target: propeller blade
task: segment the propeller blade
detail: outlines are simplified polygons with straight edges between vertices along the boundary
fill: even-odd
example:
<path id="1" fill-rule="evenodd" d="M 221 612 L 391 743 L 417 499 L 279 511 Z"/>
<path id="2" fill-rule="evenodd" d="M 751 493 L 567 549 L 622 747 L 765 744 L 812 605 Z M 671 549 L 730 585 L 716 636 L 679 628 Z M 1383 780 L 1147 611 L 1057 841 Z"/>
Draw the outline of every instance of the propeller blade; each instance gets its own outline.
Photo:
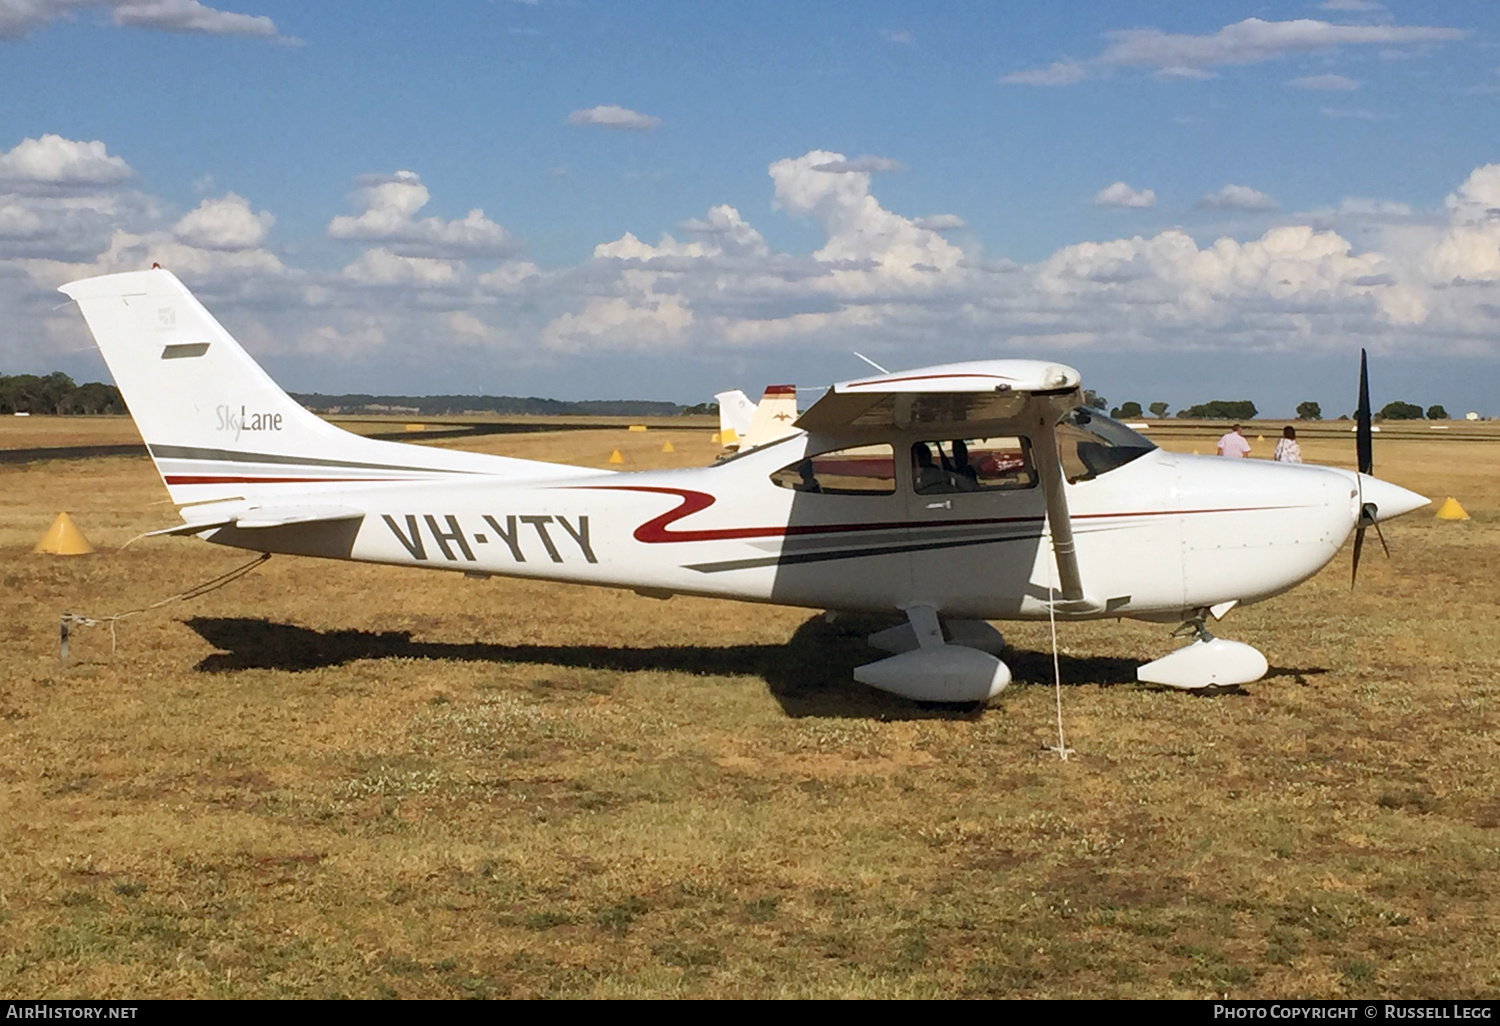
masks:
<path id="1" fill-rule="evenodd" d="M 1356 529 L 1353 553 L 1353 558 L 1351 580 L 1351 591 L 1353 589 L 1357 580 L 1357 573 L 1366 529 L 1363 526 Z"/>
<path id="2" fill-rule="evenodd" d="M 1369 396 L 1366 352 L 1362 348 L 1358 404 L 1356 417 L 1358 471 L 1362 474 L 1373 474 L 1372 429 L 1372 416 Z"/>
<path id="3" fill-rule="evenodd" d="M 1390 557 L 1390 552 L 1383 535 L 1383 533 L 1377 520 L 1372 523 L 1376 531 L 1377 536 L 1388 560 Z"/>

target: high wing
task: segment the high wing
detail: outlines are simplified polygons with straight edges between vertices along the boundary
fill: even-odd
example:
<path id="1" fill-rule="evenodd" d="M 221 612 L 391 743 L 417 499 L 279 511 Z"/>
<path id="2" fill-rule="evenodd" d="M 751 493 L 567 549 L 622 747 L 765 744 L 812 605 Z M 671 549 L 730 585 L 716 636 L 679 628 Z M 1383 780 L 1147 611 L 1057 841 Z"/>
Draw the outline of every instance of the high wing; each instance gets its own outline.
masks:
<path id="1" fill-rule="evenodd" d="M 1018 360 L 993 360 L 941 365 L 836 383 L 796 423 L 808 432 L 829 432 L 860 428 L 895 428 L 903 431 L 914 426 L 941 428 L 946 425 L 965 428 L 975 423 L 1020 423 L 1032 398 L 1063 398 L 1059 411 L 1076 405 L 1080 376 L 1075 369 L 1046 361 Z"/>
<path id="2" fill-rule="evenodd" d="M 797 421 L 798 427 L 813 433 L 878 435 L 915 428 L 964 436 L 1013 432 L 1030 435 L 1044 493 L 1062 600 L 1057 608 L 1071 612 L 1091 612 L 1104 606 L 1086 595 L 1078 566 L 1060 456 L 1055 434 L 1057 421 L 1080 403 L 1080 374 L 1073 368 L 1045 361 L 1023 360 L 991 360 L 949 364 L 838 382 Z"/>

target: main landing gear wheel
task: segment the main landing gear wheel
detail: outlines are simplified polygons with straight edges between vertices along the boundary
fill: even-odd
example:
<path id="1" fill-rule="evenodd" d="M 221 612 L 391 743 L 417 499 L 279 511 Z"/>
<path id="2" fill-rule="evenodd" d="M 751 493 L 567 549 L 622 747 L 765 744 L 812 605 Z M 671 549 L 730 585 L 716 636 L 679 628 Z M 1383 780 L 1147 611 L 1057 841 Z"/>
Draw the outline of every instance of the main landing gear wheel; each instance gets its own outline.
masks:
<path id="1" fill-rule="evenodd" d="M 1007 665 L 982 647 L 998 652 L 1005 644 L 1000 633 L 981 621 L 949 621 L 950 641 L 945 639 L 936 612 L 931 606 L 920 605 L 906 608 L 909 622 L 871 636 L 870 645 L 899 654 L 854 668 L 854 678 L 859 682 L 917 701 L 956 703 L 988 702 L 1009 685 L 1012 676 Z"/>

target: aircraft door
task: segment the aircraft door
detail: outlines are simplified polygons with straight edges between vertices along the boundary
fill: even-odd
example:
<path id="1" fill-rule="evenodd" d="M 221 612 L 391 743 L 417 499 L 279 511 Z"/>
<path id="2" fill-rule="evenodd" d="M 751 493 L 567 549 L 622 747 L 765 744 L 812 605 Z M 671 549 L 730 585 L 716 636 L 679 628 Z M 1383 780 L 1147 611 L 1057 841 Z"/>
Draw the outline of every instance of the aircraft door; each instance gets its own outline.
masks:
<path id="1" fill-rule="evenodd" d="M 916 438 L 907 445 L 908 479 L 902 484 L 907 499 L 914 601 L 930 603 L 947 615 L 992 618 L 1015 613 L 1030 584 L 1045 518 L 1045 502 L 1029 440 L 1021 435 L 960 438 Z"/>
<path id="2" fill-rule="evenodd" d="M 882 611 L 906 605 L 910 582 L 906 505 L 898 469 L 898 447 L 888 443 L 857 445 L 822 445 L 814 441 L 804 456 L 772 473 L 770 481 L 790 499 L 784 537 L 775 541 L 775 577 L 771 598 L 791 604 L 820 604 L 832 609 Z"/>

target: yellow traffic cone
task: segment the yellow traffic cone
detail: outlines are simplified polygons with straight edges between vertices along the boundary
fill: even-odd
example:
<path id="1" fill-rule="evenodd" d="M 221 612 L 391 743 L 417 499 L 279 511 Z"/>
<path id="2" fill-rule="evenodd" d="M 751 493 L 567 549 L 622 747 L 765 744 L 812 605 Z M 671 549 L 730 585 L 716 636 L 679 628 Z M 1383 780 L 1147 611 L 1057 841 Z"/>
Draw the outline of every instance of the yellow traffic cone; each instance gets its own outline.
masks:
<path id="1" fill-rule="evenodd" d="M 34 552 L 39 553 L 62 555 L 76 555 L 92 553 L 96 551 L 65 511 L 57 516 L 48 530 L 34 547 Z"/>
<path id="2" fill-rule="evenodd" d="M 667 441 L 663 446 L 661 451 L 664 453 L 670 453 L 675 451 L 673 446 L 671 442 Z"/>
<path id="3" fill-rule="evenodd" d="M 609 464 L 624 464 L 624 459 L 620 451 L 616 448 L 611 454 L 608 460 Z"/>
<path id="4" fill-rule="evenodd" d="M 1468 514 L 1457 500 L 1450 496 L 1444 502 L 1435 514 L 1435 518 L 1440 520 L 1461 521 L 1470 519 Z"/>

